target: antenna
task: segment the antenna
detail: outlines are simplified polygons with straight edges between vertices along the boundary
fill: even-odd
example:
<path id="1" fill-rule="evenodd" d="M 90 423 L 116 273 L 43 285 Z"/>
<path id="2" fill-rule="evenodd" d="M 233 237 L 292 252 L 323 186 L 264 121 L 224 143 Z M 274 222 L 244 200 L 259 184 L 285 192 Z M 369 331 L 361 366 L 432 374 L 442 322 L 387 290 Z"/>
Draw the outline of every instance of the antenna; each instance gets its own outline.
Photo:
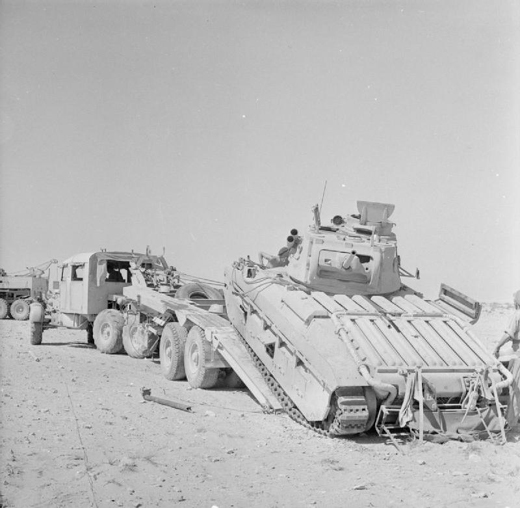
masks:
<path id="1" fill-rule="evenodd" d="M 322 198 L 319 209 L 320 215 L 321 213 L 322 207 L 325 195 L 327 184 L 327 179 L 324 184 L 323 195 L 322 193 Z"/>

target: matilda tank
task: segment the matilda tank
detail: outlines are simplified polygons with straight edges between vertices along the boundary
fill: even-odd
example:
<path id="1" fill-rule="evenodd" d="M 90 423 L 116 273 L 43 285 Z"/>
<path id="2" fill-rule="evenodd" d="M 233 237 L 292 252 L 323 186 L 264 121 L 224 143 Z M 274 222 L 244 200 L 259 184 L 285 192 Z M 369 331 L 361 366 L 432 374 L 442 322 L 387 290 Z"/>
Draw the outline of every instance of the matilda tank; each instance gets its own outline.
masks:
<path id="1" fill-rule="evenodd" d="M 225 271 L 225 298 L 228 317 L 284 408 L 293 419 L 321 433 L 334 436 L 359 434 L 375 426 L 379 433 L 412 432 L 423 436 L 435 434 L 458 434 L 472 432 L 504 432 L 503 396 L 512 380 L 510 373 L 484 348 L 469 327 L 479 319 L 481 304 L 446 285 L 442 284 L 438 299 L 429 300 L 403 283 L 402 279 L 413 275 L 401 267 L 393 223 L 389 221 L 395 205 L 360 201 L 357 214 L 334 216 L 329 225 L 322 225 L 318 207 L 314 207 L 312 224 L 301 235 L 294 228 L 277 256 L 260 252 L 258 261 L 243 257 Z"/>

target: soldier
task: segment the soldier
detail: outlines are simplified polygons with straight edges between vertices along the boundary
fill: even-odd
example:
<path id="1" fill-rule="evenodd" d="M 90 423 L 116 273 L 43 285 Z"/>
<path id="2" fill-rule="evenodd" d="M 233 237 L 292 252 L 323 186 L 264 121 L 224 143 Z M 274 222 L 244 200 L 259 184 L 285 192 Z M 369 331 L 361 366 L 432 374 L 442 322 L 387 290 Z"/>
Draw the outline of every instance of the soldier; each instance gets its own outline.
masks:
<path id="1" fill-rule="evenodd" d="M 291 235 L 287 237 L 287 245 L 280 249 L 277 256 L 271 255 L 264 252 L 260 252 L 259 255 L 260 264 L 269 268 L 281 267 L 286 266 L 289 262 L 289 258 L 291 255 L 296 253 L 298 247 L 301 242 L 301 238 L 296 229 L 291 229 Z"/>
<path id="2" fill-rule="evenodd" d="M 512 348 L 515 353 L 520 356 L 519 350 L 520 346 L 520 290 L 514 293 L 513 298 L 515 309 L 515 311 L 502 337 L 496 346 L 493 353 L 498 359 L 500 348 L 505 344 L 510 341 L 512 342 Z"/>

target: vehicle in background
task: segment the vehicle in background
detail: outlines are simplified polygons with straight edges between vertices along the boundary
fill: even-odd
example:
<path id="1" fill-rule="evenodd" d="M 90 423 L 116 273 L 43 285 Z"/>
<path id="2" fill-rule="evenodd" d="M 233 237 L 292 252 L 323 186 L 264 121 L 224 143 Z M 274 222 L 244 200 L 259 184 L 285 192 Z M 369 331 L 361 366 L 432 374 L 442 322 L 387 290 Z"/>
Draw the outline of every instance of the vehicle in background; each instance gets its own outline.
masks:
<path id="1" fill-rule="evenodd" d="M 30 309 L 29 305 L 33 302 L 46 296 L 49 285 L 49 280 L 45 273 L 57 260 L 53 259 L 37 267 L 30 268 L 22 273 L 12 274 L 8 274 L 2 269 L 0 269 L 0 319 L 4 319 L 10 316 L 14 319 L 22 321 L 29 318 Z"/>

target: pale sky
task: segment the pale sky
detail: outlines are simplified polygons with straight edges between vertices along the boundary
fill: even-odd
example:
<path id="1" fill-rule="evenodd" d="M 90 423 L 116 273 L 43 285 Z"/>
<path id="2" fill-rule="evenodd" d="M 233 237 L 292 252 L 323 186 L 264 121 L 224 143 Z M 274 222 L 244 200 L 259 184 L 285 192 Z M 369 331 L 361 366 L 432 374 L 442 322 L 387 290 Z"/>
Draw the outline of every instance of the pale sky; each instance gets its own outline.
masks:
<path id="1" fill-rule="evenodd" d="M 520 285 L 520 2 L 510 0 L 382 1 L 105 1 L 1 0 L 0 5 L 0 266 L 9 272 L 98 249 L 143 251 L 148 244 L 156 254 L 165 247 L 168 262 L 184 272 L 223 281 L 223 269 L 239 257 L 257 257 L 258 251 L 277 252 L 292 227 L 303 229 L 311 222 L 311 207 L 320 201 L 327 181 L 322 220 L 327 223 L 333 215 L 355 213 L 357 199 L 395 203 L 394 221 L 403 267 L 421 270 L 421 280 L 409 284 L 433 299 L 442 281 L 481 301 L 508 301 Z"/>

